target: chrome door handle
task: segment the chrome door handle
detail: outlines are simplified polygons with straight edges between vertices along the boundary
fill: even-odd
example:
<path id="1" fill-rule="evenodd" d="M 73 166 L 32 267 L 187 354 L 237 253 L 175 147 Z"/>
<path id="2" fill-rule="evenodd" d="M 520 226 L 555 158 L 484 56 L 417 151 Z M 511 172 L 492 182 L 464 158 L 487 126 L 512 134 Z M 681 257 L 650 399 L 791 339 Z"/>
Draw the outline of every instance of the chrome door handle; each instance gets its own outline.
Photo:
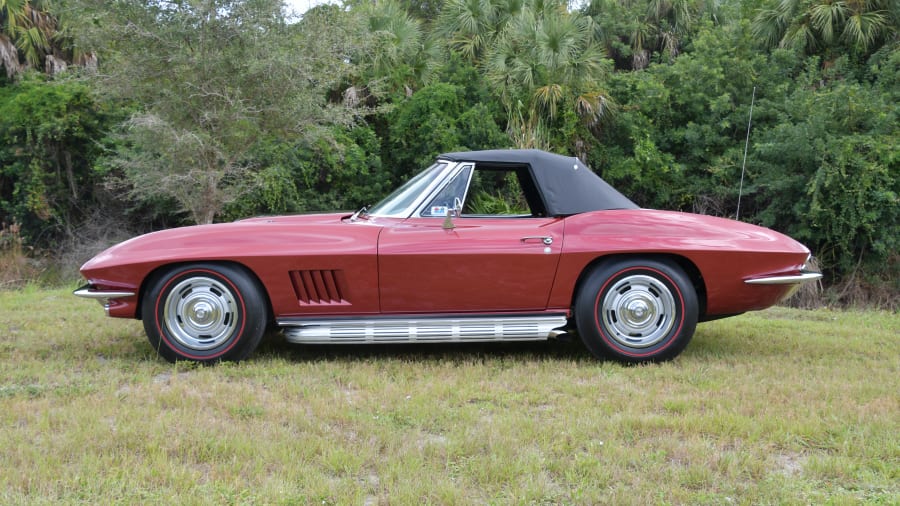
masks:
<path id="1" fill-rule="evenodd" d="M 536 240 L 540 240 L 543 244 L 548 246 L 553 243 L 553 238 L 548 236 L 528 236 L 520 239 L 523 244 L 529 241 Z"/>

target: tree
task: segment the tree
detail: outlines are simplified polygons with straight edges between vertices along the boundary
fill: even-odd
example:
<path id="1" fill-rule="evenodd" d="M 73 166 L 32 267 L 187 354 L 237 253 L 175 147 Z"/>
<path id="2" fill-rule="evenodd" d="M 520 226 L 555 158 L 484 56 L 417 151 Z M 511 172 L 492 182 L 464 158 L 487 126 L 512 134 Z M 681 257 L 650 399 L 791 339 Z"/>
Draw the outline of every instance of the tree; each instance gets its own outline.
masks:
<path id="1" fill-rule="evenodd" d="M 0 222 L 21 224 L 23 235 L 30 245 L 48 245 L 72 229 L 93 208 L 100 177 L 91 169 L 101 150 L 99 140 L 113 119 L 95 98 L 90 88 L 83 83 L 71 80 L 47 80 L 35 74 L 26 76 L 12 85 L 0 88 Z"/>
<path id="2" fill-rule="evenodd" d="M 250 189 L 256 180 L 253 174 L 260 168 L 252 155 L 253 146 L 272 135 L 299 139 L 321 131 L 325 126 L 353 121 L 351 115 L 342 106 L 326 103 L 329 92 L 335 89 L 353 66 L 346 59 L 355 38 L 346 36 L 340 10 L 326 6 L 308 13 L 298 25 L 286 25 L 279 0 L 189 0 L 177 2 L 125 0 L 111 4 L 94 0 L 80 2 L 82 32 L 105 54 L 102 86 L 117 99 L 137 104 L 137 111 L 119 132 L 119 150 L 109 158 L 121 186 L 137 201 L 169 197 L 196 223 L 211 223 L 227 204 Z"/>
<path id="3" fill-rule="evenodd" d="M 752 22 L 753 34 L 768 48 L 791 48 L 809 54 L 818 54 L 822 51 L 833 51 L 836 55 L 848 50 L 864 55 L 871 54 L 884 44 L 898 41 L 898 30 L 900 26 L 900 7 L 895 0 L 781 0 L 777 3 L 760 10 Z"/>
<path id="4" fill-rule="evenodd" d="M 495 4 L 490 0 L 447 0 L 442 8 L 436 32 L 446 41 L 450 48 L 464 56 L 469 62 L 476 63 L 481 60 L 483 54 L 491 44 L 495 36 L 504 28 L 499 22 L 498 10 Z"/>
<path id="5" fill-rule="evenodd" d="M 409 99 L 397 105 L 390 118 L 390 131 L 391 165 L 395 179 L 402 180 L 433 162 L 435 156 L 443 152 L 498 148 L 507 146 L 508 140 L 495 122 L 490 107 L 474 99 L 463 86 L 446 83 L 435 83 L 420 90 Z"/>
<path id="6" fill-rule="evenodd" d="M 566 11 L 564 4 L 542 4 L 534 2 L 527 5 L 495 40 L 485 56 L 485 77 L 499 96 L 508 114 L 508 132 L 517 147 L 570 149 L 576 142 L 574 130 L 579 119 L 590 127 L 596 127 L 609 112 L 612 102 L 601 86 L 609 70 L 604 51 L 593 42 L 591 18 Z"/>
<path id="7" fill-rule="evenodd" d="M 603 43 L 611 57 L 615 59 L 619 68 L 639 70 L 647 67 L 655 55 L 671 61 L 682 51 L 685 43 L 704 19 L 718 21 L 720 11 L 718 2 L 707 0 L 591 0 L 582 11 L 594 20 L 598 40 Z"/>
<path id="8" fill-rule="evenodd" d="M 0 68 L 4 66 L 8 79 L 29 68 L 44 71 L 50 75 L 65 71 L 70 64 L 82 65 L 91 68 L 96 66 L 96 57 L 92 52 L 82 50 L 76 46 L 68 35 L 65 27 L 50 9 L 50 2 L 43 0 L 0 0 Z"/>
<path id="9" fill-rule="evenodd" d="M 896 88 L 897 70 L 900 66 L 900 52 L 894 51 L 892 57 L 876 74 L 874 82 L 858 81 L 848 76 L 844 69 L 851 64 L 846 56 L 836 60 L 831 67 L 822 68 L 818 57 L 801 60 L 801 72 L 791 80 L 780 83 L 772 95 L 778 100 L 760 102 L 760 108 L 778 116 L 779 122 L 759 132 L 751 163 L 756 167 L 751 201 L 757 209 L 756 218 L 765 225 L 781 230 L 811 246 L 831 277 L 852 276 L 859 269 L 884 276 L 897 273 L 900 242 L 900 179 L 900 110 Z"/>
<path id="10" fill-rule="evenodd" d="M 377 95 L 384 93 L 401 93 L 405 96 L 410 96 L 415 89 L 428 82 L 433 69 L 436 58 L 433 45 L 423 34 L 420 21 L 408 15 L 398 2 L 389 1 L 363 5 L 358 12 L 367 22 L 367 41 L 357 49 L 355 58 L 363 69 L 362 83 L 367 90 Z"/>
<path id="11" fill-rule="evenodd" d="M 274 137 L 257 144 L 253 151 L 253 156 L 263 168 L 253 174 L 255 181 L 252 189 L 227 206 L 223 218 L 236 219 L 252 215 L 320 211 L 333 211 L 337 209 L 358 209 L 362 206 L 376 202 L 390 190 L 390 173 L 382 169 L 380 140 L 369 126 L 358 125 L 351 128 L 334 127 L 318 136 L 311 136 L 291 142 Z"/>
<path id="12" fill-rule="evenodd" d="M 57 20 L 46 9 L 45 2 L 41 0 L 0 0 L 0 63 L 6 70 L 7 76 L 11 77 L 21 71 L 22 67 L 29 66 L 39 68 L 45 57 L 51 49 L 51 41 L 57 29 Z"/>

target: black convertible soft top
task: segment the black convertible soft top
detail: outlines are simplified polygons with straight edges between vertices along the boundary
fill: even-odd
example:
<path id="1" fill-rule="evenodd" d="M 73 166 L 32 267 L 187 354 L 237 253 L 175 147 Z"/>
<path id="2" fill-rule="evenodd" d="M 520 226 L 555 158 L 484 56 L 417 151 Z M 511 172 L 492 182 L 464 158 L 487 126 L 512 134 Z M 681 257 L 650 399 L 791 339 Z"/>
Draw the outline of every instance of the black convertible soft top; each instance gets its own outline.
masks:
<path id="1" fill-rule="evenodd" d="M 524 150 L 492 150 L 448 153 L 440 154 L 437 158 L 457 162 L 471 162 L 495 166 L 528 165 L 546 205 L 549 216 L 564 216 L 599 210 L 624 209 L 638 209 L 638 206 L 616 190 L 575 157 L 568 157 L 534 149 Z"/>

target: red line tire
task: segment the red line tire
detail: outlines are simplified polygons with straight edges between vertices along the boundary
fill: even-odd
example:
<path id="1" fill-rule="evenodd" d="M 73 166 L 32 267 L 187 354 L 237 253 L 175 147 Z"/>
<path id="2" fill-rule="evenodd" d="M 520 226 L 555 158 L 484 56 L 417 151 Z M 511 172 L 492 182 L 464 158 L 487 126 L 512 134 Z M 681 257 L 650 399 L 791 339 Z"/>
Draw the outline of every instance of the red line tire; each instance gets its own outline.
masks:
<path id="1" fill-rule="evenodd" d="M 575 319 L 579 334 L 588 350 L 596 356 L 631 363 L 669 361 L 680 354 L 692 338 L 698 320 L 698 302 L 696 292 L 688 277 L 680 267 L 664 260 L 636 258 L 626 258 L 601 264 L 592 271 L 580 288 L 575 301 Z"/>
<path id="2" fill-rule="evenodd" d="M 258 346 L 267 325 L 267 303 L 262 289 L 254 277 L 238 266 L 213 264 L 194 264 L 182 266 L 166 272 L 152 281 L 142 299 L 143 324 L 150 343 L 162 357 L 171 362 L 185 360 L 198 362 L 239 361 L 250 355 Z"/>

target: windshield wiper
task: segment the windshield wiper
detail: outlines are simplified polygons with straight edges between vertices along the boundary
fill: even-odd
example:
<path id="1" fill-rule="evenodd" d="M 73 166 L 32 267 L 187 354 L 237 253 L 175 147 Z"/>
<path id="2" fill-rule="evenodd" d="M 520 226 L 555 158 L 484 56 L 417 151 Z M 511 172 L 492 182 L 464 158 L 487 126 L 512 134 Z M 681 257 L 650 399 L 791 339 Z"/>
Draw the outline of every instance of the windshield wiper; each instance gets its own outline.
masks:
<path id="1" fill-rule="evenodd" d="M 349 219 L 349 221 L 353 222 L 357 221 L 360 217 L 364 217 L 368 214 L 367 213 L 368 206 L 363 206 L 363 207 L 354 213 L 353 213 Z"/>

